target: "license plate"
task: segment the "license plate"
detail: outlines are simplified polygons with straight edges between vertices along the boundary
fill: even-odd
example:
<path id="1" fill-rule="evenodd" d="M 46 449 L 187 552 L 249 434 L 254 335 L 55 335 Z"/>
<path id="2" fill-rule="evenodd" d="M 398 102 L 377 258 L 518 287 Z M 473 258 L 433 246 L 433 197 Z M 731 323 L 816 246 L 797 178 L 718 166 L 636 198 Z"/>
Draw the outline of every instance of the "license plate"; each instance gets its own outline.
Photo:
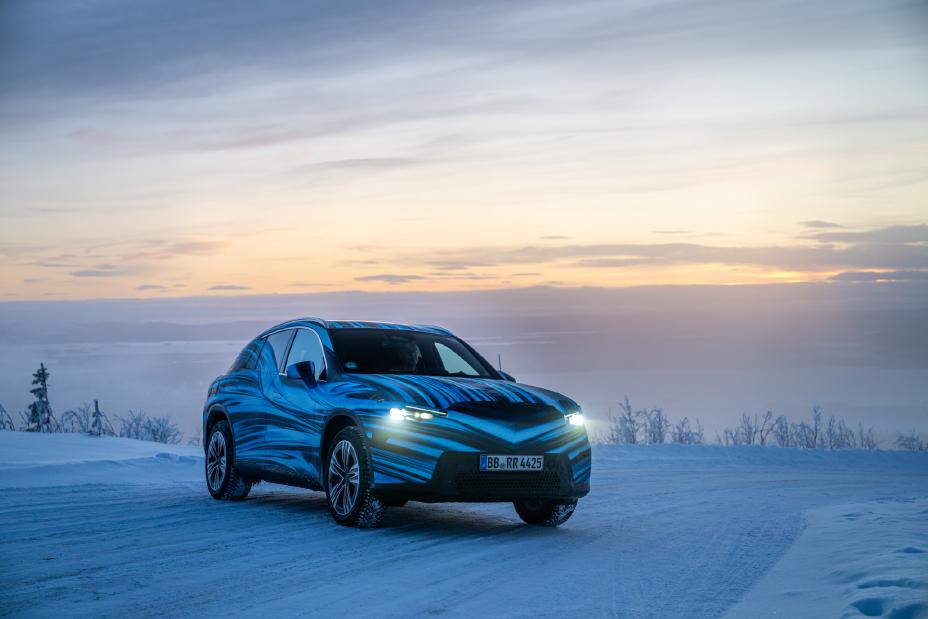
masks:
<path id="1" fill-rule="evenodd" d="M 503 455 L 481 454 L 480 459 L 480 471 L 541 471 L 544 467 L 544 457 L 540 455 Z"/>

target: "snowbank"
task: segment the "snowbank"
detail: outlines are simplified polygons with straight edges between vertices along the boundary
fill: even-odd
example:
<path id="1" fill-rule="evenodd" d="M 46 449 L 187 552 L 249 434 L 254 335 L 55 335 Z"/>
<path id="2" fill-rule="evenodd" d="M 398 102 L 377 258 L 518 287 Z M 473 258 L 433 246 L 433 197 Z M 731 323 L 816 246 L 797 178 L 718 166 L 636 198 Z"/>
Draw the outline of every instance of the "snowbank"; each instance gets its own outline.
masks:
<path id="1" fill-rule="evenodd" d="M 172 445 L 112 437 L 92 437 L 80 434 L 44 434 L 0 431 L 0 488 L 12 488 L 91 484 L 138 484 L 169 483 L 202 479 L 203 456 L 200 447 Z"/>
<path id="2" fill-rule="evenodd" d="M 901 619 L 928 617 L 928 498 L 914 500 L 886 500 L 855 504 L 831 506 L 809 512 L 807 529 L 776 565 L 729 614 L 730 618 L 783 617 L 870 617 L 883 616 Z"/>

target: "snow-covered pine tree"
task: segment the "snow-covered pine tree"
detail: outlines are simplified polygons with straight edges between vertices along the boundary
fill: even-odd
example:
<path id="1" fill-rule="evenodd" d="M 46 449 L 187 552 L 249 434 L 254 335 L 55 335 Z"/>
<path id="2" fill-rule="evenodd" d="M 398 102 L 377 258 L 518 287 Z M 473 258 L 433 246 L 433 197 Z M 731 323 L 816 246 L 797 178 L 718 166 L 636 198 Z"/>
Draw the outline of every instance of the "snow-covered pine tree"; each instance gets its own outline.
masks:
<path id="1" fill-rule="evenodd" d="M 115 433 L 107 417 L 99 408 L 98 400 L 94 399 L 94 407 L 90 429 L 90 434 L 94 436 L 113 436 Z"/>
<path id="2" fill-rule="evenodd" d="M 60 432 L 61 428 L 54 416 L 48 398 L 48 379 L 50 374 L 42 362 L 39 369 L 34 373 L 32 384 L 36 386 L 29 391 L 35 397 L 35 401 L 29 405 L 25 431 L 50 433 L 55 432 Z"/>

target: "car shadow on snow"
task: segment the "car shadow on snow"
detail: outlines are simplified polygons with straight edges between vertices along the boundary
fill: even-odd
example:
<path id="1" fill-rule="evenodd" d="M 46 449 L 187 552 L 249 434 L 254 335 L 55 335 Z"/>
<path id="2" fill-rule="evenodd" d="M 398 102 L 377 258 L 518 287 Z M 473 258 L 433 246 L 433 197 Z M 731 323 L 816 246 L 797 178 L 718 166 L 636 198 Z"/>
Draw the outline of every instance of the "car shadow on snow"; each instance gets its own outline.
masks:
<path id="1" fill-rule="evenodd" d="M 505 503 L 495 504 L 425 503 L 411 502 L 402 507 L 389 507 L 385 516 L 375 530 L 392 530 L 414 535 L 439 533 L 483 535 L 516 532 L 537 532 L 543 534 L 566 533 L 567 529 L 562 528 L 532 527 L 522 523 L 511 506 Z M 353 530 L 338 525 L 331 519 L 324 493 L 269 486 L 263 486 L 243 502 L 257 509 L 268 510 L 268 516 L 285 514 L 289 517 L 299 517 L 323 524 L 331 525 L 332 529 L 348 531 Z"/>

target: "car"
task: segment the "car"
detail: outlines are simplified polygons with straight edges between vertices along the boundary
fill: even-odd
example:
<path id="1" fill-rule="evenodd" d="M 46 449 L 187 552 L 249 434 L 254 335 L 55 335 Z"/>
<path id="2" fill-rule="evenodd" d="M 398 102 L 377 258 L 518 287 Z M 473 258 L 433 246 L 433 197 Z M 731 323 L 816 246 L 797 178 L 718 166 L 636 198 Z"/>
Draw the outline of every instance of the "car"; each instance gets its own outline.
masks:
<path id="1" fill-rule="evenodd" d="M 246 345 L 226 373 L 212 381 L 202 413 L 207 490 L 216 500 L 244 500 L 254 484 L 263 481 L 325 491 L 330 515 L 340 524 L 365 528 L 377 525 L 388 507 L 402 506 L 408 501 L 435 502 L 512 502 L 518 515 L 528 524 L 554 526 L 564 523 L 590 489 L 591 451 L 583 414 L 576 402 L 556 392 L 515 382 L 515 378 L 493 367 L 466 342 L 437 326 L 301 318 L 284 322 L 262 333 Z"/>

